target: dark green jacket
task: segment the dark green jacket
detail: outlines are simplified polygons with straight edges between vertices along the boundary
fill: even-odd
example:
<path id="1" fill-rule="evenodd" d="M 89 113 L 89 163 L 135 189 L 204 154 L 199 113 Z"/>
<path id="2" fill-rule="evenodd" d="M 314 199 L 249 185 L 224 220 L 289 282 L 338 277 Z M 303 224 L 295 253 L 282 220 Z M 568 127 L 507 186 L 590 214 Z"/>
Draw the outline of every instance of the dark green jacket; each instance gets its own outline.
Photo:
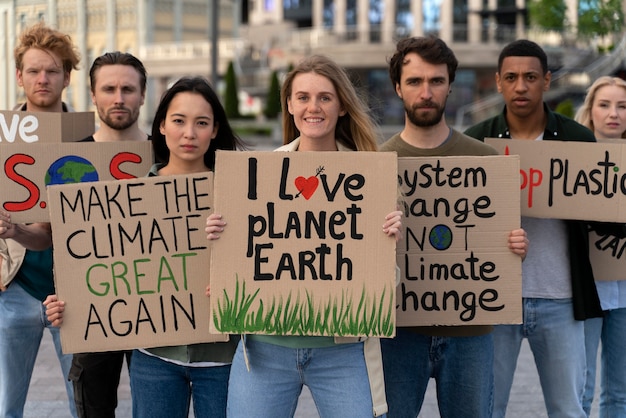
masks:
<path id="1" fill-rule="evenodd" d="M 573 297 L 574 317 L 578 320 L 583 320 L 594 317 L 601 317 L 603 314 L 594 281 L 593 273 L 589 259 L 589 246 L 587 222 L 577 221 L 566 221 L 569 241 L 569 249 Z M 547 122 L 543 140 L 558 140 L 596 142 L 593 132 L 571 119 L 551 111 L 544 102 L 544 110 L 547 116 Z M 511 138 L 505 117 L 507 111 L 505 107 L 502 113 L 466 129 L 465 134 L 482 141 L 486 138 Z"/>

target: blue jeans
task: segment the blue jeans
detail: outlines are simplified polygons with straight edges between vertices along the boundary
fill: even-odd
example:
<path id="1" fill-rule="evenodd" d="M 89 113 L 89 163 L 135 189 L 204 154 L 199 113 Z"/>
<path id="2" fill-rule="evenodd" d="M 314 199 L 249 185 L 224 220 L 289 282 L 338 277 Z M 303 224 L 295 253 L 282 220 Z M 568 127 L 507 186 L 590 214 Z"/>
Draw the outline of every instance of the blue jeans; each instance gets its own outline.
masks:
<path id="1" fill-rule="evenodd" d="M 605 311 L 605 318 L 594 318 L 585 321 L 585 340 L 587 355 L 587 369 L 585 389 L 583 404 L 586 414 L 590 414 L 595 389 L 596 371 L 596 359 L 599 343 L 602 342 L 601 355 L 601 388 L 599 406 L 599 418 L 626 417 L 626 353 L 624 349 L 626 340 L 626 308 Z"/>
<path id="2" fill-rule="evenodd" d="M 386 395 L 389 408 L 388 418 L 415 418 L 420 412 L 430 378 L 435 378 L 439 411 L 442 418 L 470 417 L 475 418 L 490 418 L 492 409 L 493 377 L 492 365 L 493 361 L 493 342 L 491 334 L 472 337 L 434 337 L 415 333 L 398 327 L 395 339 L 381 339 Z"/>
<path id="3" fill-rule="evenodd" d="M 194 417 L 213 417 L 218 418 L 226 416 L 226 403 L 230 365 L 211 367 L 190 367 L 169 362 L 157 357 L 146 354 L 134 349 L 129 371 L 133 414 L 133 418 L 187 418 L 189 413 L 190 401 L 193 400 Z"/>
<path id="4" fill-rule="evenodd" d="M 584 339 L 584 322 L 574 319 L 571 299 L 553 299 L 523 298 L 523 325 L 497 325 L 493 333 L 494 341 L 494 418 L 504 418 L 523 337 L 527 339 L 534 357 L 549 418 L 587 418 L 582 406 L 582 398 L 586 365 Z"/>
<path id="5" fill-rule="evenodd" d="M 72 358 L 71 354 L 62 354 L 59 329 L 51 325 L 47 320 L 44 306 L 40 301 L 29 294 L 17 283 L 12 283 L 6 291 L 0 293 L 0 417 L 7 418 L 22 418 L 32 373 L 43 334 L 44 328 L 48 328 L 52 336 L 58 358 L 61 364 L 62 377 L 68 396 L 70 413 L 72 417 L 76 417 L 72 384 L 68 379 Z"/>
<path id="6" fill-rule="evenodd" d="M 229 386 L 227 414 L 229 418 L 288 418 L 293 417 L 303 385 L 308 385 L 319 414 L 321 418 L 373 417 L 373 408 L 362 343 L 340 344 L 330 347 L 306 349 L 295 349 L 245 338 L 250 371 L 246 369 L 243 351 L 244 338 L 240 341 L 232 364 Z"/>

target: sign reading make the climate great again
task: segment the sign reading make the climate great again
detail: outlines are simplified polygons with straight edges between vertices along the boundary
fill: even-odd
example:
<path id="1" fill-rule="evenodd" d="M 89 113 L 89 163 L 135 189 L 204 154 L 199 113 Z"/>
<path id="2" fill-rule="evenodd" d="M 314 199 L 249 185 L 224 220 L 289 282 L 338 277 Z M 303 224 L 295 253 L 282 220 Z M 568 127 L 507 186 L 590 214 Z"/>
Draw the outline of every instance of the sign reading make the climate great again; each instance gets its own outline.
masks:
<path id="1" fill-rule="evenodd" d="M 66 302 L 61 336 L 64 353 L 104 351 L 187 344 L 224 340 L 227 336 L 209 334 L 209 299 L 205 294 L 209 281 L 210 250 L 205 231 L 206 218 L 212 210 L 213 202 L 212 172 L 182 176 L 161 176 L 120 181 L 106 181 L 55 186 L 48 189 L 54 249 L 55 284 L 59 299 Z"/>

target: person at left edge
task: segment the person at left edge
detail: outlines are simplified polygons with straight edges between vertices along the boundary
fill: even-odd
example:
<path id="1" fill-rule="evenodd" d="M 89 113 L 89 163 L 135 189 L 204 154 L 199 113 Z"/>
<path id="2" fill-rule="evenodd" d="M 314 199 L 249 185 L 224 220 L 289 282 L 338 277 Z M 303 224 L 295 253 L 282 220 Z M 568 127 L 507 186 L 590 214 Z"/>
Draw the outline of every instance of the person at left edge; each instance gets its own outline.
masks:
<path id="1" fill-rule="evenodd" d="M 149 136 L 138 127 L 140 109 L 144 102 L 147 76 L 145 68 L 141 61 L 131 54 L 117 51 L 106 53 L 95 59 L 90 70 L 91 96 L 100 120 L 100 128 L 93 134 L 80 142 L 109 142 L 146 141 Z M 73 355 L 69 378 L 74 384 L 74 399 L 79 418 L 114 418 L 118 402 L 117 394 L 124 357 L 129 365 L 132 350 L 89 353 L 77 353 Z M 56 295 L 49 295 L 44 302 L 48 319 L 55 326 L 61 325 L 65 301 L 59 301 Z"/>
<path id="2" fill-rule="evenodd" d="M 0 295 L 0 418 L 22 418 L 32 374 L 44 329 L 50 331 L 61 367 L 68 397 L 71 417 L 76 417 L 72 384 L 67 380 L 72 356 L 62 353 L 59 331 L 47 321 L 42 303 L 47 295 L 54 293 L 53 266 L 51 229 L 49 223 L 13 224 L 8 213 L 0 210 L 0 241 L 5 289 Z M 17 84 L 24 89 L 26 100 L 17 110 L 33 112 L 68 112 L 68 107 L 62 100 L 62 91 L 69 85 L 71 71 L 77 68 L 80 58 L 76 48 L 68 35 L 39 23 L 26 29 L 20 36 L 14 52 Z M 13 280 L 6 285 L 8 280 L 6 266 L 16 273 Z"/>

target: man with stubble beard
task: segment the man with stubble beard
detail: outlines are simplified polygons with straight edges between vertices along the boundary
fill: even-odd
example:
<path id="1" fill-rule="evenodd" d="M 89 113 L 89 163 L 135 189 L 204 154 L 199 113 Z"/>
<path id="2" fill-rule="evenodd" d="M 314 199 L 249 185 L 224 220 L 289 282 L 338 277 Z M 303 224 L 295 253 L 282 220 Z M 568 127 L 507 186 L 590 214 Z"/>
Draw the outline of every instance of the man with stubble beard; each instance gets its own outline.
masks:
<path id="1" fill-rule="evenodd" d="M 90 70 L 91 94 L 92 101 L 97 110 L 101 124 L 99 128 L 92 136 L 85 138 L 81 142 L 145 141 L 149 139 L 148 135 L 139 128 L 138 122 L 140 107 L 144 104 L 146 87 L 146 71 L 141 61 L 129 53 L 115 52 L 108 52 L 94 60 Z M 121 351 L 74 354 L 69 376 L 74 386 L 74 397 L 79 418 L 114 418 L 118 401 L 117 394 L 124 357 L 130 365 L 132 351 Z M 45 302 L 48 318 L 53 325 L 58 326 L 62 323 L 64 302 L 58 301 L 56 295 L 49 295 Z"/>
<path id="2" fill-rule="evenodd" d="M 465 325 L 461 326 L 430 326 L 398 327 L 394 339 L 381 339 L 381 344 L 389 418 L 415 418 L 419 415 L 430 377 L 436 380 L 439 411 L 442 418 L 470 417 L 475 418 L 491 418 L 493 389 L 493 352 L 492 325 Z M 405 39 L 398 42 L 396 50 L 389 63 L 390 78 L 397 94 L 403 103 L 405 111 L 405 128 L 381 145 L 380 151 L 396 151 L 399 157 L 465 156 L 498 155 L 494 148 L 454 130 L 447 125 L 444 115 L 445 107 L 458 64 L 455 55 L 443 41 L 434 37 L 419 37 Z M 511 232 L 508 242 L 509 250 L 521 257 L 525 257 L 528 241 L 524 230 L 518 229 Z"/>

